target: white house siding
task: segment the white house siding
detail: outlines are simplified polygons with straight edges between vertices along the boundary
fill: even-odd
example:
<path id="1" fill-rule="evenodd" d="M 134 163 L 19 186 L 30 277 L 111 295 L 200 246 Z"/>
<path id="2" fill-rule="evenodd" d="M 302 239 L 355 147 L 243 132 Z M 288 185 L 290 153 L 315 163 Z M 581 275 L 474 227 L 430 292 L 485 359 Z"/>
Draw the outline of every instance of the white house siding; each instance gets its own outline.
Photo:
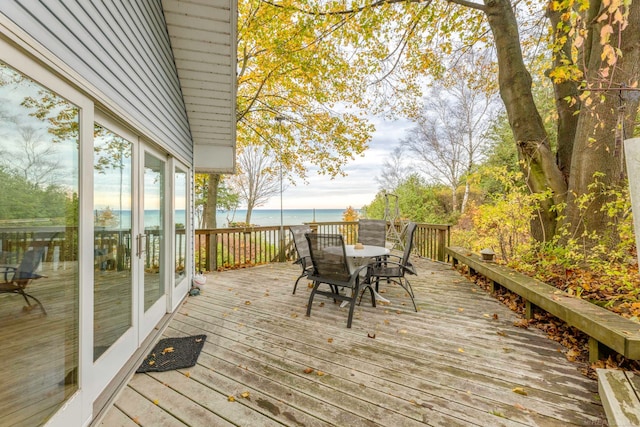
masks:
<path id="1" fill-rule="evenodd" d="M 129 1 L 107 0 L 1 0 L 0 11 L 90 83 L 121 111 L 126 111 L 126 120 L 145 129 L 155 141 L 162 144 L 163 148 L 191 164 L 193 157 L 193 145 L 187 115 L 160 0 Z"/>

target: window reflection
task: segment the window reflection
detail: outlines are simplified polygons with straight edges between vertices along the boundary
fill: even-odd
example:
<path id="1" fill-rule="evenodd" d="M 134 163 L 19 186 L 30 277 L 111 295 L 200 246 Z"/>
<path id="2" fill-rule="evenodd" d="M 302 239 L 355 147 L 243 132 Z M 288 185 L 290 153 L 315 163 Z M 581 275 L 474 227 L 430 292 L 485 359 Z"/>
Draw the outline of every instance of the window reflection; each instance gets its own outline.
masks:
<path id="1" fill-rule="evenodd" d="M 79 129 L 78 108 L 0 61 L 0 265 L 0 361 L 0 379 L 0 412 L 3 424 L 36 426 L 44 423 L 78 387 L 78 141 Z"/>
<path id="2" fill-rule="evenodd" d="M 132 143 L 100 125 L 94 125 L 94 263 L 94 360 L 98 359 L 119 337 L 131 327 L 133 302 L 132 297 L 131 248 L 132 163 Z"/>
<path id="3" fill-rule="evenodd" d="M 174 203 L 175 209 L 174 213 L 175 241 L 175 287 L 179 284 L 185 276 L 186 248 L 186 237 L 185 233 L 186 219 L 187 176 L 186 172 L 176 167 L 175 176 L 175 199 Z"/>

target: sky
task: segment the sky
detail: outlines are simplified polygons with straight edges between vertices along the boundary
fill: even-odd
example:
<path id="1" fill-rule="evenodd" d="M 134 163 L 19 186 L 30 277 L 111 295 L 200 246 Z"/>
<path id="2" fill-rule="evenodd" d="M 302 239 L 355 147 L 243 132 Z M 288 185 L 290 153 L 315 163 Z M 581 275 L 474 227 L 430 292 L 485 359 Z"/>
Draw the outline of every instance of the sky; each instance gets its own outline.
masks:
<path id="1" fill-rule="evenodd" d="M 347 175 L 332 179 L 327 176 L 318 175 L 314 172 L 309 173 L 307 185 L 301 184 L 296 186 L 288 185 L 283 194 L 283 209 L 344 209 L 350 206 L 357 209 L 372 202 L 379 188 L 376 178 L 379 176 L 385 160 L 405 135 L 406 130 L 412 125 L 408 122 L 403 120 L 390 121 L 379 118 L 371 118 L 376 128 L 368 148 L 365 152 L 363 157 L 357 157 L 348 164 L 344 169 Z M 264 205 L 255 209 L 280 209 L 280 200 L 279 195 L 272 198 Z"/>

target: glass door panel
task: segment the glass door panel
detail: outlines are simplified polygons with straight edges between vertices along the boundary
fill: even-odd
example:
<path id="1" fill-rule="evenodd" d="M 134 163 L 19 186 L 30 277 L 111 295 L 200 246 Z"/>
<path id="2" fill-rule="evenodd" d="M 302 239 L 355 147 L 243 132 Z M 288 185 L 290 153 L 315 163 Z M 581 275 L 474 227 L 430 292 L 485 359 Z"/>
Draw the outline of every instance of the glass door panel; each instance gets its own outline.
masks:
<path id="1" fill-rule="evenodd" d="M 188 176 L 187 168 L 181 165 L 177 165 L 177 160 L 173 158 L 174 171 L 173 212 L 173 226 L 174 230 L 173 252 L 174 274 L 174 285 L 171 302 L 171 306 L 175 308 L 189 290 L 186 267 L 189 263 L 190 255 L 188 251 L 190 239 L 186 230 L 190 229 L 189 220 L 187 216 L 188 196 Z"/>
<path id="2" fill-rule="evenodd" d="M 93 361 L 97 359 L 128 330 L 132 327 L 133 315 L 133 287 L 131 257 L 132 157 L 133 144 L 102 126 L 96 124 L 94 143 L 95 156 L 94 161 L 94 334 Z"/>
<path id="3" fill-rule="evenodd" d="M 79 347 L 79 175 L 79 136 L 81 108 L 0 61 L 0 183 L 0 281 L 4 288 L 0 296 L 0 379 L 0 403 L 1 425 L 40 426 L 55 414 L 78 389 Z"/>
<path id="4" fill-rule="evenodd" d="M 142 316 L 139 337 L 141 342 L 149 332 L 166 312 L 166 291 L 165 286 L 167 274 L 172 268 L 167 269 L 166 263 L 165 220 L 166 162 L 160 154 L 153 151 L 148 147 L 143 146 L 141 187 L 142 195 L 142 204 L 140 208 L 141 232 L 137 237 L 137 257 L 139 265 L 139 272 L 142 307 L 141 312 Z"/>

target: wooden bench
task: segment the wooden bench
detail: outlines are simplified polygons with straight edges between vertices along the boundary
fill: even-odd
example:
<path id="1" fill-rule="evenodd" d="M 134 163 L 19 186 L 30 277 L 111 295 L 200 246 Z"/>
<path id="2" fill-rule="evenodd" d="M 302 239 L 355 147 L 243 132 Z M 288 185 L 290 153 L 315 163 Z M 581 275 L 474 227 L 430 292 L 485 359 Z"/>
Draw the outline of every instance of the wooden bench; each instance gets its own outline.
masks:
<path id="1" fill-rule="evenodd" d="M 598 389 L 608 422 L 610 426 L 640 426 L 640 401 L 639 397 L 640 389 L 640 377 L 635 375 L 631 372 L 609 369 L 597 369 L 598 383 Z"/>
<path id="2" fill-rule="evenodd" d="M 479 273 L 491 281 L 492 291 L 499 285 L 519 295 L 525 300 L 526 306 L 525 314 L 528 319 L 532 317 L 534 307 L 538 307 L 557 317 L 580 330 L 589 336 L 589 359 L 592 363 L 600 359 L 604 345 L 631 360 L 640 360 L 640 324 L 587 301 L 574 297 L 555 287 L 493 262 L 483 261 L 480 256 L 460 247 L 448 247 L 445 252 L 451 257 L 454 267 L 458 262 L 467 265 L 472 273 Z"/>

